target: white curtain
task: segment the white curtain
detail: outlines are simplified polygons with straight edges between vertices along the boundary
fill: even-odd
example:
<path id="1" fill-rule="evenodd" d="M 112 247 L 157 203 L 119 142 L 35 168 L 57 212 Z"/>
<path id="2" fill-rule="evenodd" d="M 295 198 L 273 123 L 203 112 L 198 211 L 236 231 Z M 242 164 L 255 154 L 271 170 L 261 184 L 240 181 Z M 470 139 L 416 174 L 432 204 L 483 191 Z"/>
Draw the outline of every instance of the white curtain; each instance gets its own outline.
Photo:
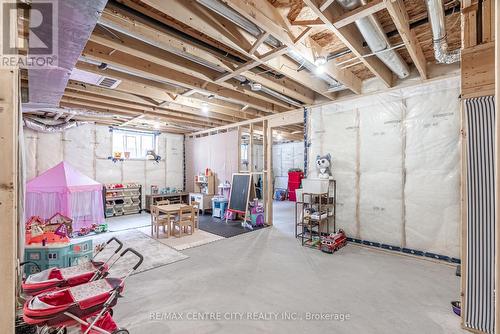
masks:
<path id="1" fill-rule="evenodd" d="M 25 214 L 26 220 L 34 216 L 38 216 L 43 219 L 47 219 L 51 217 L 55 214 L 59 212 L 60 213 L 65 214 L 64 209 L 65 194 L 59 193 L 32 193 L 26 193 L 26 210 Z"/>
<path id="2" fill-rule="evenodd" d="M 73 230 L 76 231 L 83 227 L 88 227 L 95 223 L 98 224 L 104 222 L 102 190 L 97 190 L 90 192 L 76 192 L 70 194 L 71 216 L 73 220 Z"/>

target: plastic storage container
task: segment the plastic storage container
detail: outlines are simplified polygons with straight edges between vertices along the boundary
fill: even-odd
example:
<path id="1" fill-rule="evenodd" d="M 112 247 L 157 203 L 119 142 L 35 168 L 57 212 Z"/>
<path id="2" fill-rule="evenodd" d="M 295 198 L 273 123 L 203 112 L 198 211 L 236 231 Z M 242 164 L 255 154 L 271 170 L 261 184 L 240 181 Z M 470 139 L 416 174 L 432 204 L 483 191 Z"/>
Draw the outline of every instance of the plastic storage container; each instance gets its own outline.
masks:
<path id="1" fill-rule="evenodd" d="M 315 179 L 307 178 L 302 180 L 302 188 L 304 193 L 311 193 L 315 194 L 328 193 L 329 187 L 329 180 L 321 179 Z"/>

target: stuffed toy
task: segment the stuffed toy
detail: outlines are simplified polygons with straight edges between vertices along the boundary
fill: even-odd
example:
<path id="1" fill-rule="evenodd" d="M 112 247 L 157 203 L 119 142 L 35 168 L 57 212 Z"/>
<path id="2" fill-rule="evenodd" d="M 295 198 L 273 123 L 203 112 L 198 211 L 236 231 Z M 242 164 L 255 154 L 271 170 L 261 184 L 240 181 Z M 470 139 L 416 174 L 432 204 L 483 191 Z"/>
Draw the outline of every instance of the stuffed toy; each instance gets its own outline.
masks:
<path id="1" fill-rule="evenodd" d="M 331 171 L 331 156 L 329 153 L 323 156 L 318 155 L 316 158 L 316 165 L 318 172 L 318 177 L 321 179 L 328 179 L 332 176 Z"/>

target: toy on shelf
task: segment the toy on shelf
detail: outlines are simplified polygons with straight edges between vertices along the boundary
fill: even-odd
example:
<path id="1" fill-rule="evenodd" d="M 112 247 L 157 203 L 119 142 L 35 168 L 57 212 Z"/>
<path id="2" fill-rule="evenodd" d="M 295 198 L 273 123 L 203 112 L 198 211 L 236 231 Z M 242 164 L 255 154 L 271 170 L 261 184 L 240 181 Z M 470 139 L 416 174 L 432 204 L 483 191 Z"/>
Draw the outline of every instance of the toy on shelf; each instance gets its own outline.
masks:
<path id="1" fill-rule="evenodd" d="M 159 163 L 161 160 L 162 159 L 161 156 L 157 155 L 155 151 L 154 150 L 151 150 L 147 151 L 147 156 L 146 154 L 147 159 L 152 160 L 157 163 Z"/>
<path id="2" fill-rule="evenodd" d="M 220 184 L 218 187 L 218 193 L 219 195 L 224 197 L 227 200 L 229 200 L 230 194 L 231 185 L 229 181 L 226 180 L 225 182 Z"/>
<path id="3" fill-rule="evenodd" d="M 333 253 L 346 245 L 347 241 L 346 235 L 342 229 L 341 229 L 337 232 L 339 233 L 333 234 L 333 233 L 328 236 L 324 237 L 321 238 L 321 241 L 320 250 L 326 253 Z"/>
<path id="4" fill-rule="evenodd" d="M 318 172 L 318 178 L 323 179 L 329 179 L 332 177 L 331 170 L 332 165 L 331 160 L 331 156 L 329 153 L 323 156 L 317 155 L 316 160 L 316 165 Z"/>

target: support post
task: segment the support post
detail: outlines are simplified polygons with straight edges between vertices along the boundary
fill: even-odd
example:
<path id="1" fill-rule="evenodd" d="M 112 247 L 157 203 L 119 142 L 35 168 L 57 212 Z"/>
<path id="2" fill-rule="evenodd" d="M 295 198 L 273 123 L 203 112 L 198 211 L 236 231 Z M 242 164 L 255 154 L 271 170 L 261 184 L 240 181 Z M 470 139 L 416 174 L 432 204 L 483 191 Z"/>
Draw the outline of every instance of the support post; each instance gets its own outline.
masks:
<path id="1" fill-rule="evenodd" d="M 272 128 L 266 120 L 267 125 L 264 130 L 266 134 L 266 153 L 267 157 L 266 166 L 267 174 L 266 172 L 267 186 L 267 194 L 266 221 L 268 225 L 273 225 L 273 183 L 273 176 L 272 169 L 273 171 L 272 160 L 272 145 L 273 143 Z"/>
<path id="2" fill-rule="evenodd" d="M 18 99 L 19 87 L 19 71 L 15 69 L 0 69 L 0 160 L 2 164 L 0 171 L 0 215 L 2 219 L 2 233 L 0 233 L 0 285 L 3 291 L 0 306 L 0 333 L 14 333 L 16 297 L 16 274 L 17 252 L 17 188 L 18 166 L 18 129 L 19 103 Z"/>

